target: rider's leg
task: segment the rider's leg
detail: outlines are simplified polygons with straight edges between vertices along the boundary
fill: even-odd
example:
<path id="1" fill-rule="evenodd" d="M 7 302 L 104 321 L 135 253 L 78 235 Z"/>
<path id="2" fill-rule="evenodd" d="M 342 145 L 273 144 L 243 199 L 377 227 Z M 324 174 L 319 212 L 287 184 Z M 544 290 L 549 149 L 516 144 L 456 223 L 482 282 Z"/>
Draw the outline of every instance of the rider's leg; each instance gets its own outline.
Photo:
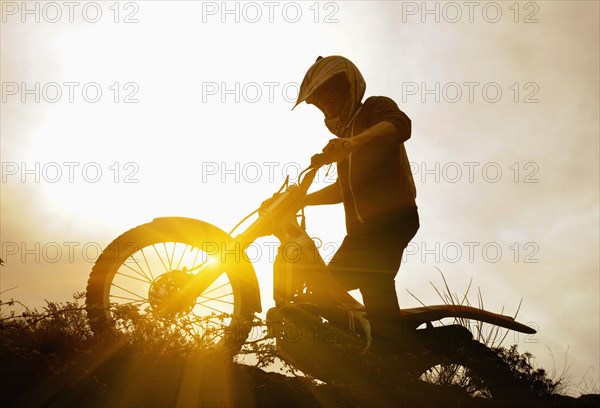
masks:
<path id="1" fill-rule="evenodd" d="M 349 291 L 354 289 L 358 289 L 358 283 L 356 278 L 359 274 L 361 268 L 357 268 L 363 255 L 361 252 L 361 242 L 355 236 L 347 235 L 344 239 L 340 247 L 336 252 L 328 264 L 328 271 L 330 274 L 344 290 Z"/>
<path id="2" fill-rule="evenodd" d="M 395 284 L 395 278 L 400 268 L 403 252 L 406 247 L 415 235 L 419 227 L 418 216 L 404 217 L 387 223 L 385 230 L 375 231 L 368 241 L 376 243 L 368 257 L 368 269 L 365 269 L 361 275 L 360 287 L 368 318 L 371 323 L 374 351 L 386 354 L 399 352 L 410 340 L 408 331 L 403 327 Z"/>
<path id="3" fill-rule="evenodd" d="M 328 265 L 328 269 L 331 274 L 345 290 L 360 288 L 369 320 L 371 324 L 373 343 L 373 347 L 383 352 L 387 351 L 392 352 L 402 343 L 403 331 L 401 326 L 400 311 L 396 291 L 394 279 L 400 267 L 403 251 L 416 233 L 419 227 L 418 215 L 416 211 L 408 216 L 389 220 L 376 224 L 367 225 L 360 231 L 346 236 L 342 244 Z"/>
<path id="4" fill-rule="evenodd" d="M 400 352 L 403 346 L 408 339 L 402 328 L 400 314 L 400 309 L 397 297 L 394 275 L 390 273 L 381 273 L 379 277 L 370 279 L 369 281 L 362 284 L 360 288 L 364 303 L 367 313 L 367 317 L 371 325 L 371 329 L 372 341 L 371 350 L 376 353 L 381 354 L 394 354 Z"/>

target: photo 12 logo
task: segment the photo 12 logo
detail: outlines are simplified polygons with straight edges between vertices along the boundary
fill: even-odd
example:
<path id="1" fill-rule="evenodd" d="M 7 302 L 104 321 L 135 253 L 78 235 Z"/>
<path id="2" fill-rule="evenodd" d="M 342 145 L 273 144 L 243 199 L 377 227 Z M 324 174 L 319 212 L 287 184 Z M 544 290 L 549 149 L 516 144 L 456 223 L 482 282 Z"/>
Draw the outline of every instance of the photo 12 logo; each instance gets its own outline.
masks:
<path id="1" fill-rule="evenodd" d="M 139 4 L 135 2 L 88 2 L 66 1 L 62 2 L 48 1 L 1 1 L 2 23 L 77 23 L 81 22 L 90 23 L 97 23 L 101 21 L 110 21 L 114 23 L 138 23 Z"/>
<path id="2" fill-rule="evenodd" d="M 102 85 L 96 82 L 89 82 L 85 83 L 77 82 L 48 82 L 44 83 L 38 82 L 29 83 L 23 82 L 2 82 L 2 103 L 14 102 L 27 103 L 31 102 L 38 103 L 42 102 L 55 104 L 61 102 L 75 103 L 76 102 L 97 103 L 104 99 L 106 100 L 110 99 L 113 103 L 138 103 L 140 99 L 136 98 L 140 88 L 136 82 L 117 82 Z"/>
<path id="3" fill-rule="evenodd" d="M 202 23 L 214 22 L 227 23 L 248 23 L 253 24 L 262 22 L 271 23 L 297 23 L 304 20 L 316 23 L 339 23 L 338 14 L 340 8 L 338 2 L 280 2 L 276 1 L 256 2 L 252 1 L 248 2 L 233 1 L 211 2 L 204 1 L 202 4 Z"/>
<path id="4" fill-rule="evenodd" d="M 24 183 L 32 182 L 39 183 L 57 183 L 61 182 L 74 183 L 80 182 L 91 183 L 97 183 L 103 180 L 109 180 L 115 183 L 139 183 L 137 176 L 140 168 L 138 164 L 134 162 L 128 162 L 124 163 L 114 162 L 107 166 L 96 162 L 65 162 L 61 163 L 55 162 L 32 162 L 34 163 L 6 161 L 1 164 L 1 175 L 2 183 L 6 183 L 10 181 Z"/>
<path id="5" fill-rule="evenodd" d="M 538 163 L 531 161 L 523 163 L 515 162 L 508 164 L 502 164 L 494 161 L 490 162 L 441 162 L 438 161 L 434 162 L 408 162 L 415 181 L 419 181 L 422 183 L 434 182 L 435 183 L 450 183 L 452 184 L 462 182 L 477 183 L 482 181 L 486 183 L 497 183 L 504 179 L 506 180 L 510 179 L 513 183 L 539 183 L 538 175 L 540 168 Z"/>
<path id="6" fill-rule="evenodd" d="M 501 21 L 510 21 L 514 23 L 539 23 L 538 19 L 540 8 L 538 3 L 529 1 L 525 2 L 521 1 L 503 2 L 488 1 L 484 2 L 476 1 L 465 1 L 461 2 L 449 1 L 423 1 L 419 2 L 409 1 L 401 1 L 401 23 L 413 22 L 430 23 L 457 23 L 464 22 L 473 23 L 482 22 L 495 24 Z"/>
<path id="7" fill-rule="evenodd" d="M 434 82 L 432 83 L 402 82 L 402 102 L 439 103 L 444 102 L 453 104 L 462 102 L 471 103 L 483 102 L 490 103 L 497 103 L 503 100 L 510 101 L 517 103 L 539 103 L 538 95 L 540 88 L 536 82 L 515 82 L 503 85 L 497 82 L 492 81 L 488 82 L 466 81 L 462 82 Z"/>
<path id="8" fill-rule="evenodd" d="M 538 243 L 534 242 L 522 242 L 502 243 L 490 241 L 486 242 L 479 242 L 471 241 L 459 243 L 460 242 L 413 242 L 408 244 L 403 254 L 402 262 L 415 258 L 422 263 L 433 262 L 437 264 L 444 262 L 447 263 L 457 263 L 462 262 L 473 263 L 482 261 L 486 263 L 496 263 L 500 261 L 504 258 L 510 259 L 515 263 L 532 263 L 536 264 L 540 262 L 538 256 L 540 248 Z"/>

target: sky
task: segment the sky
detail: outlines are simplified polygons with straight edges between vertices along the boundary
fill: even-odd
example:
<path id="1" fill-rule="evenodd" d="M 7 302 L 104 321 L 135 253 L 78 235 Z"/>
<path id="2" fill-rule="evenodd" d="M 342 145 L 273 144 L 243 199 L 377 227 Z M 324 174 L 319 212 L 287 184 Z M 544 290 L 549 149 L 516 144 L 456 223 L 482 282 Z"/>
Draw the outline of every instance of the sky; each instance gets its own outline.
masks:
<path id="1" fill-rule="evenodd" d="M 1 300 L 11 297 L 33 307 L 44 306 L 44 299 L 60 301 L 85 288 L 87 277 L 99 252 L 122 232 L 160 216 L 185 216 L 201 219 L 228 230 L 280 187 L 287 173 L 294 179 L 331 137 L 317 108 L 303 104 L 291 111 L 303 75 L 318 56 L 343 55 L 355 62 L 367 82 L 366 95 L 390 96 L 412 120 L 412 138 L 405 143 L 416 184 L 421 228 L 407 249 L 396 281 L 401 308 L 423 304 L 441 303 L 433 286 L 443 287 L 442 272 L 452 291 L 462 296 L 472 280 L 469 299 L 476 304 L 478 287 L 487 310 L 513 315 L 522 301 L 517 319 L 539 330 L 533 337 L 511 333 L 506 341 L 534 354 L 535 364 L 559 375 L 567 363 L 575 395 L 598 385 L 600 360 L 599 199 L 599 3 L 595 1 L 509 2 L 256 2 L 144 1 L 122 2 L 1 2 L 0 42 L 2 102 L 0 106 L 1 170 L 0 257 L 6 262 L 0 269 Z M 343 208 L 339 205 L 306 209 L 308 234 L 320 240 L 323 259 L 329 260 L 345 235 Z M 274 237 L 259 238 L 253 260 L 260 281 L 264 311 L 269 308 Z M 313 190 L 335 181 L 335 168 L 327 176 L 321 171 Z"/>

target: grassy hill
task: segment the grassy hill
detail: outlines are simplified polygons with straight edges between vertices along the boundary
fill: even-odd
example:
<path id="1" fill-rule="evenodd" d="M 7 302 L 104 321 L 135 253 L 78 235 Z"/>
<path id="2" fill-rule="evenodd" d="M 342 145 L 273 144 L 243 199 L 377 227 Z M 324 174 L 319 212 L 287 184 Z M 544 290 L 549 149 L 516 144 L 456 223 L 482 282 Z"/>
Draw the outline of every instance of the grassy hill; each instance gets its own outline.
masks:
<path id="1" fill-rule="evenodd" d="M 159 331 L 160 326 L 149 324 L 131 335 L 120 338 L 101 338 L 91 333 L 79 293 L 75 295 L 74 300 L 62 303 L 50 302 L 41 311 L 31 310 L 15 301 L 0 302 L 0 405 L 4 407 L 67 407 L 167 407 L 171 406 L 216 408 L 275 407 L 344 407 L 367 406 L 414 407 L 489 407 L 503 406 L 493 400 L 471 397 L 458 387 L 444 387 L 423 383 L 396 383 L 375 375 L 367 375 L 358 382 L 341 384 L 324 384 L 302 376 L 288 376 L 260 369 L 275 357 L 273 347 L 256 345 L 252 351 L 258 353 L 256 366 L 238 364 L 229 358 L 177 337 L 172 333 Z M 600 395 L 585 395 L 576 399 L 559 395 L 560 381 L 549 381 L 544 370 L 534 370 L 528 363 L 530 355 L 520 353 L 514 347 L 497 351 L 530 384 L 532 399 L 527 401 L 528 407 L 599 407 Z M 509 406 L 522 406 L 523 401 L 515 401 Z"/>

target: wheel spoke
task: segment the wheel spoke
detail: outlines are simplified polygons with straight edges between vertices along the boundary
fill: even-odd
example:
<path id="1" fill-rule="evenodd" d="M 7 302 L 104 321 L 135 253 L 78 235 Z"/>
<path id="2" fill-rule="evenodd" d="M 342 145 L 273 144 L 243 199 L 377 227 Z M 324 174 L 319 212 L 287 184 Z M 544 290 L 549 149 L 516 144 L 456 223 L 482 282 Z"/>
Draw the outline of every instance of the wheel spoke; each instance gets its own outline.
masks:
<path id="1" fill-rule="evenodd" d="M 182 261 L 188 246 L 190 245 L 186 243 L 186 245 L 184 249 L 181 254 L 181 257 L 180 257 L 177 265 L 175 269 L 179 269 L 179 267 Z"/>
<path id="2" fill-rule="evenodd" d="M 140 303 L 142 304 L 147 302 L 147 300 L 146 299 L 140 300 L 138 300 L 131 298 L 115 295 L 110 295 L 110 297 L 115 298 L 126 300 L 131 300 L 131 302 L 121 303 L 118 304 L 120 305 L 124 305 L 129 304 Z"/>
<path id="3" fill-rule="evenodd" d="M 151 281 L 146 277 L 148 276 L 142 276 L 147 279 L 142 279 L 126 274 L 122 272 L 116 272 L 117 275 L 120 275 L 146 283 L 151 283 Z"/>
<path id="4" fill-rule="evenodd" d="M 131 259 L 133 259 L 133 261 L 140 270 L 141 274 L 147 279 L 149 280 L 147 281 L 151 281 L 154 280 L 149 278 L 151 277 L 148 277 L 141 266 L 137 260 L 134 256 L 130 256 Z M 130 268 L 130 269 L 134 270 L 131 268 Z M 124 264 L 125 266 L 125 263 Z"/>
<path id="5" fill-rule="evenodd" d="M 172 270 L 173 264 L 174 259 L 175 251 L 177 244 L 175 243 L 173 243 L 173 249 L 171 254 L 170 267 Z"/>
<path id="6" fill-rule="evenodd" d="M 196 264 L 199 253 L 200 255 L 200 250 L 198 249 L 194 258 L 193 265 L 192 263 L 192 267 L 191 269 L 193 270 Z"/>
<path id="7" fill-rule="evenodd" d="M 227 296 L 233 295 L 233 292 L 230 292 L 219 296 L 213 297 L 208 297 L 204 295 L 200 295 L 199 297 L 202 297 L 211 300 L 213 300 Z"/>
<path id="8" fill-rule="evenodd" d="M 147 300 L 144 297 L 137 294 L 118 285 L 113 282 L 112 285 L 118 288 L 135 296 L 145 301 Z"/>
<path id="9" fill-rule="evenodd" d="M 207 298 L 207 300 L 200 302 L 196 302 L 197 305 L 203 305 L 207 302 L 212 301 L 220 302 L 232 305 L 234 305 L 234 302 L 225 301 L 217 298 Z M 228 296 L 226 295 L 225 295 L 223 296 Z M 229 293 L 228 295 L 230 295 Z"/>
<path id="10" fill-rule="evenodd" d="M 152 246 L 160 260 L 165 270 L 166 273 L 167 271 L 168 273 L 169 269 L 165 263 L 164 263 L 163 259 L 156 248 L 155 244 L 154 246 L 153 244 Z"/>
<path id="11" fill-rule="evenodd" d="M 152 271 L 149 264 L 146 256 L 144 252 L 144 248 L 141 248 L 141 252 L 149 272 L 152 279 L 154 281 L 155 279 L 152 273 Z"/>
<path id="12" fill-rule="evenodd" d="M 220 313 L 225 313 L 224 311 L 220 310 L 202 303 L 197 303 L 197 305 L 199 305 L 203 307 L 205 307 Z"/>
<path id="13" fill-rule="evenodd" d="M 169 257 L 169 253 L 166 244 L 166 242 L 163 242 L 163 247 L 165 251 L 165 253 L 168 263 L 168 271 L 172 270 L 172 258 Z"/>
<path id="14" fill-rule="evenodd" d="M 200 296 L 205 297 L 204 295 L 205 295 L 221 288 L 225 286 L 230 284 L 230 282 L 227 282 L 215 288 L 208 291 L 203 292 L 202 296 L 201 294 Z"/>

